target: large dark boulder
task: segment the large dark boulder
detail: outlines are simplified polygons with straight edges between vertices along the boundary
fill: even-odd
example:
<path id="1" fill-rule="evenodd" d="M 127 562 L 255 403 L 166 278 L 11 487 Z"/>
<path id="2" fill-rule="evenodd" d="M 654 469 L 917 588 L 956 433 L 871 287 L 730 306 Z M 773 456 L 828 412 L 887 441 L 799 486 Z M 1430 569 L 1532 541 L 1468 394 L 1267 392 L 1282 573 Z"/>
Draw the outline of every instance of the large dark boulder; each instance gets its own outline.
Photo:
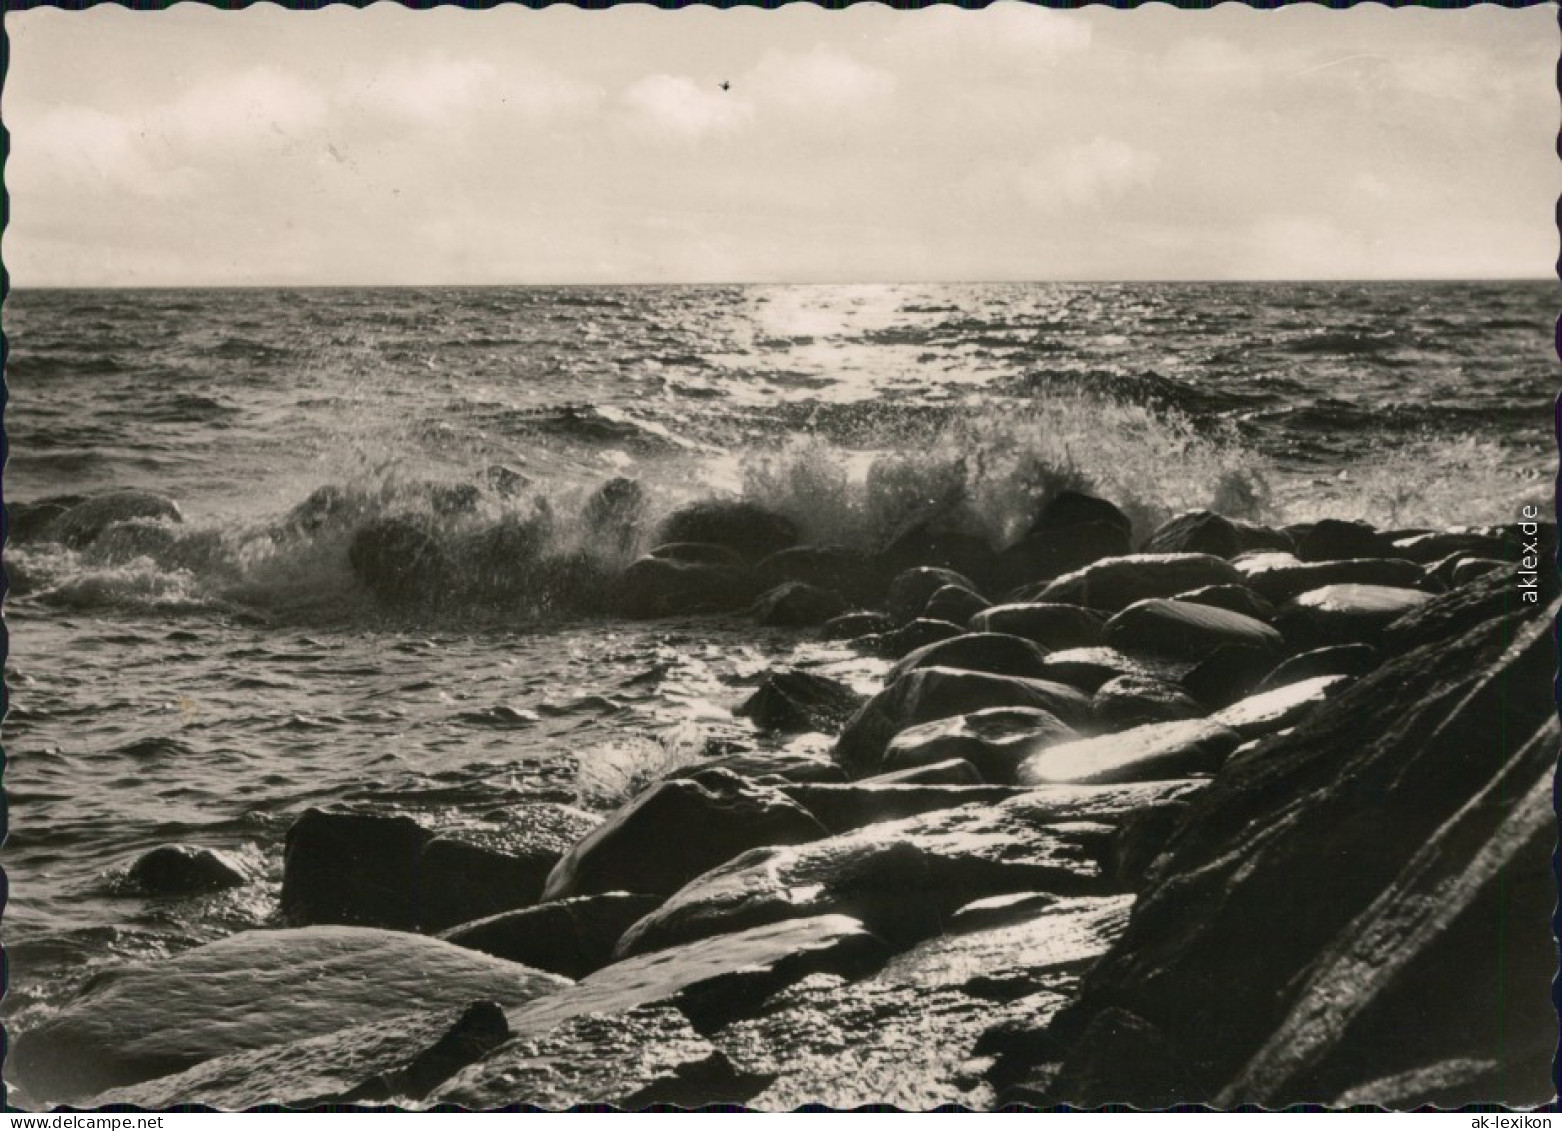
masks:
<path id="1" fill-rule="evenodd" d="M 308 809 L 293 822 L 286 835 L 281 900 L 282 919 L 293 927 L 321 924 L 348 924 L 413 930 L 419 922 L 417 866 L 423 850 L 434 834 L 409 817 L 360 811 Z"/>
<path id="2" fill-rule="evenodd" d="M 1049 581 L 1102 559 L 1127 555 L 1132 551 L 1129 533 L 1118 525 L 1106 522 L 1091 522 L 1030 534 L 1000 552 L 994 565 L 993 586 L 995 592 L 1008 593 L 1019 588 Z"/>
<path id="3" fill-rule="evenodd" d="M 513 1006 L 569 985 L 565 979 L 418 935 L 362 928 L 318 927 L 299 930 L 246 931 L 173 957 L 104 971 L 70 1004 L 17 1039 L 7 1063 L 7 1074 L 34 1096 L 56 1103 L 174 1073 L 227 1054 L 272 1046 L 424 1010 L 464 1006 L 478 999 Z"/>
<path id="4" fill-rule="evenodd" d="M 738 552 L 728 547 L 706 543 L 667 543 L 652 547 L 647 556 L 665 560 L 740 568 L 743 564 L 743 558 Z"/>
<path id="5" fill-rule="evenodd" d="M 860 647 L 866 647 L 875 654 L 892 659 L 899 659 L 931 644 L 965 635 L 967 630 L 952 622 L 923 618 L 917 618 L 891 631 L 875 636 L 863 637 L 857 642 Z"/>
<path id="6" fill-rule="evenodd" d="M 1549 798 L 1559 738 L 1552 690 L 1556 607 L 1511 605 L 1471 627 L 1421 610 L 1424 645 L 1394 658 L 1249 756 L 1229 763 L 1199 798 L 1151 869 L 1126 935 L 1087 977 L 1084 997 L 1051 1026 L 1060 1044 L 1071 1048 L 1103 1010 L 1125 1009 L 1164 1035 L 1192 1078 L 1179 1101 L 1280 1106 L 1297 1101 L 1330 1102 L 1349 1088 L 1458 1058 L 1490 1061 L 1505 1091 L 1466 1096 L 1487 1101 L 1536 1102 L 1550 1095 L 1556 1021 L 1547 996 L 1557 957 L 1545 925 L 1555 904 L 1549 859 L 1555 836 Z M 1140 1103 L 1133 1049 L 1124 1045 L 1110 1087 L 1121 1103 Z M 1506 956 L 1491 948 L 1492 922 L 1540 924 L 1533 933 L 1517 932 Z M 1504 908 L 1499 882 L 1511 860 L 1509 893 L 1540 892 L 1528 909 Z M 1495 1018 L 1498 999 L 1516 1004 L 1499 1022 L 1471 1025 L 1470 1017 Z M 1460 593 L 1438 599 L 1459 611 Z"/>
<path id="7" fill-rule="evenodd" d="M 1072 604 L 1114 613 L 1140 600 L 1159 597 L 1167 597 L 1205 586 L 1240 583 L 1243 579 L 1232 564 L 1216 556 L 1200 554 L 1138 554 L 1103 560 L 1057 579 L 1034 597 L 1037 602 Z"/>
<path id="8" fill-rule="evenodd" d="M 1150 723 L 1169 722 L 1193 718 L 1202 714 L 1199 704 L 1180 687 L 1164 681 L 1135 676 L 1119 676 L 1108 681 L 1097 689 L 1092 699 L 1092 708 L 1097 724 L 1105 730 L 1116 731 Z"/>
<path id="9" fill-rule="evenodd" d="M 1296 556 L 1303 561 L 1316 562 L 1349 559 L 1380 558 L 1392 556 L 1393 541 L 1369 524 L 1357 521 L 1324 519 L 1310 525 L 1297 539 Z"/>
<path id="10" fill-rule="evenodd" d="M 1268 600 L 1246 586 L 1229 584 L 1204 587 L 1176 595 L 1175 599 L 1180 602 L 1210 606 L 1241 614 L 1266 623 L 1273 617 L 1274 607 Z"/>
<path id="11" fill-rule="evenodd" d="M 74 549 L 82 549 L 89 545 L 113 524 L 139 519 L 175 523 L 183 522 L 182 512 L 174 500 L 158 492 L 142 490 L 118 490 L 88 497 L 54 518 L 48 525 L 47 537 Z"/>
<path id="12" fill-rule="evenodd" d="M 155 896 L 184 896 L 214 891 L 244 885 L 249 878 L 243 867 L 231 857 L 217 850 L 189 845 L 162 845 L 142 855 L 130 867 L 127 878 L 138 891 Z"/>
<path id="13" fill-rule="evenodd" d="M 610 963 L 614 946 L 627 928 L 660 905 L 660 897 L 617 892 L 563 899 L 462 923 L 445 931 L 438 937 L 453 944 L 577 980 Z"/>
<path id="14" fill-rule="evenodd" d="M 1057 495 L 1041 509 L 1030 530 L 1033 534 L 1056 531 L 1097 523 L 1117 528 L 1126 537 L 1132 536 L 1132 522 L 1124 512 L 1110 502 L 1081 492 L 1066 490 Z"/>
<path id="15" fill-rule="evenodd" d="M 836 733 L 861 706 L 865 698 L 842 682 L 799 669 L 783 669 L 769 674 L 755 691 L 734 712 L 736 716 L 750 718 L 760 730 L 794 733 L 813 731 Z"/>
<path id="16" fill-rule="evenodd" d="M 989 602 L 977 594 L 959 585 L 947 585 L 936 591 L 929 599 L 922 612 L 923 617 L 960 624 L 968 624 L 971 617 L 989 607 Z"/>
<path id="17" fill-rule="evenodd" d="M 887 673 L 886 682 L 891 682 L 918 668 L 941 667 L 1029 678 L 1043 678 L 1047 651 L 1025 638 L 997 633 L 969 633 L 929 644 L 906 655 Z"/>
<path id="18" fill-rule="evenodd" d="M 542 898 L 547 900 L 619 890 L 647 894 L 670 894 L 699 874 L 755 846 L 798 843 L 826 835 L 826 831 L 811 815 L 775 789 L 754 784 L 724 770 L 707 770 L 697 780 L 677 779 L 660 782 L 614 813 L 570 850 L 550 873 Z"/>
<path id="19" fill-rule="evenodd" d="M 1500 535 L 1481 531 L 1426 532 L 1394 539 L 1387 556 L 1427 565 L 1457 554 L 1473 557 L 1506 558 L 1510 551 L 1509 541 Z"/>
<path id="20" fill-rule="evenodd" d="M 1104 642 L 1104 617 L 1101 613 L 1071 604 L 1018 603 L 995 606 L 982 611 L 971 618 L 970 627 L 973 632 L 1002 633 L 1028 639 L 1051 651 L 1099 646 Z"/>
<path id="21" fill-rule="evenodd" d="M 930 530 L 924 527 L 914 527 L 895 537 L 876 557 L 875 562 L 884 576 L 893 576 L 913 568 L 934 568 L 945 569 L 972 579 L 966 586 L 973 589 L 986 585 L 990 579 L 997 555 L 984 537 L 963 532 Z"/>
<path id="22" fill-rule="evenodd" d="M 1104 627 L 1107 645 L 1131 654 L 1142 653 L 1162 654 L 1201 660 L 1223 647 L 1243 647 L 1279 654 L 1285 646 L 1280 633 L 1263 622 L 1243 614 L 1208 605 L 1165 599 L 1148 599 L 1131 605 L 1111 618 Z"/>
<path id="23" fill-rule="evenodd" d="M 507 824 L 490 828 L 471 828 L 438 836 L 422 848 L 417 867 L 418 926 L 431 932 L 509 910 L 530 906 L 540 899 L 547 878 L 565 852 L 599 823 L 593 815 L 556 805 L 538 804 L 525 806 L 510 815 Z"/>
<path id="24" fill-rule="evenodd" d="M 1292 657 L 1279 665 L 1267 675 L 1259 686 L 1263 689 L 1277 688 L 1319 676 L 1336 675 L 1363 676 L 1375 669 L 1380 663 L 1380 653 L 1368 644 L 1346 644 L 1315 649 Z"/>
<path id="25" fill-rule="evenodd" d="M 69 511 L 80 499 L 69 501 L 40 500 L 33 502 L 7 502 L 4 506 L 6 543 L 10 545 L 20 545 L 51 540 L 54 523 Z"/>
<path id="26" fill-rule="evenodd" d="M 1161 525 L 1146 539 L 1141 549 L 1144 553 L 1194 553 L 1209 554 L 1223 558 L 1231 558 L 1243 551 L 1242 539 L 1236 527 L 1230 520 L 1206 510 L 1197 510 L 1179 514 Z"/>
<path id="27" fill-rule="evenodd" d="M 1086 725 L 1090 718 L 1089 699 L 1074 688 L 1056 682 L 997 675 L 950 668 L 931 667 L 912 670 L 868 701 L 846 725 L 835 747 L 834 756 L 852 775 L 865 776 L 882 770 L 885 750 L 896 735 L 916 725 L 995 707 L 1029 707 L 1047 711 L 1069 725 Z"/>
<path id="28" fill-rule="evenodd" d="M 787 518 L 748 501 L 706 500 L 688 505 L 672 513 L 658 527 L 655 541 L 663 543 L 689 542 L 708 543 L 727 547 L 739 553 L 746 561 L 756 562 L 799 542 L 797 526 Z"/>
<path id="29" fill-rule="evenodd" d="M 644 557 L 631 564 L 619 579 L 616 596 L 618 608 L 628 617 L 645 618 L 734 610 L 746 606 L 755 596 L 754 580 L 746 570 L 710 563 L 651 557 Z"/>

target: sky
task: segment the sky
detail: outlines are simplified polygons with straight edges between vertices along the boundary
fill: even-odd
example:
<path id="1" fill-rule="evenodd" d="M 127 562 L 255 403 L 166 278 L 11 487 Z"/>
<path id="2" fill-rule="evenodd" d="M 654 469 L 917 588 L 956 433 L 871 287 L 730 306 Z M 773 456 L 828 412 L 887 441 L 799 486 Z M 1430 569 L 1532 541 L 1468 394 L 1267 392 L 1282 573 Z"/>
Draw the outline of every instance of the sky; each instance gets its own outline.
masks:
<path id="1" fill-rule="evenodd" d="M 111 5 L 5 14 L 11 61 L 0 109 L 12 146 L 4 174 L 12 205 L 0 249 L 14 286 L 101 286 L 1543 277 L 1554 271 L 1558 26 L 1551 6 L 1443 11 L 1364 4 L 1338 12 L 1307 4 L 1262 13 L 1231 2 L 1203 12 L 1170 8 L 1052 10 L 1013 3 L 904 12 L 869 3 L 830 13 L 801 3 L 774 10 L 647 7 L 412 11 L 385 3 L 296 13 L 263 3 L 235 13 L 190 3 L 142 13 Z"/>

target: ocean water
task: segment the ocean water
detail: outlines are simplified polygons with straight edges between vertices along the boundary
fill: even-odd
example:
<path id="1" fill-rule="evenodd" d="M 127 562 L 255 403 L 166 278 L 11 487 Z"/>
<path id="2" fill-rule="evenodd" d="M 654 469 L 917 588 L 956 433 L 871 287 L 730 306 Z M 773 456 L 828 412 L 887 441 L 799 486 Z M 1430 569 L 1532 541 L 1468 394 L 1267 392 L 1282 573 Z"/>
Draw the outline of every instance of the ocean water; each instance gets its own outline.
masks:
<path id="1" fill-rule="evenodd" d="M 742 493 L 790 513 L 814 538 L 872 543 L 920 508 L 1002 539 L 1051 484 L 1082 482 L 1121 502 L 1145 525 L 1182 507 L 1212 505 L 1279 521 L 1326 513 L 1396 524 L 1511 521 L 1521 502 L 1549 499 L 1556 287 L 1551 282 L 407 289 L 20 292 L 8 299 L 8 501 L 131 486 L 163 491 L 180 502 L 183 525 L 134 524 L 78 553 L 55 546 L 8 547 L 6 754 L 8 1027 L 23 1031 L 101 965 L 160 954 L 274 920 L 284 830 L 308 804 L 365 801 L 451 827 L 483 821 L 514 801 L 600 802 L 601 767 L 634 759 L 648 737 L 675 732 L 674 743 L 758 742 L 729 712 L 771 665 L 802 662 L 869 686 L 882 667 L 847 651 L 722 616 L 633 623 L 541 597 L 529 577 L 460 600 L 384 609 L 355 580 L 346 552 L 357 525 L 397 512 L 432 514 L 453 545 L 506 524 L 536 532 L 543 553 L 582 552 L 616 566 L 645 548 L 658 514 L 702 494 Z M 230 850 L 255 874 L 246 887 L 201 899 L 155 900 L 126 892 L 123 871 L 142 851 L 172 841 Z M 639 534 L 606 540 L 581 516 L 592 490 L 613 477 L 640 483 L 647 513 Z M 441 502 L 460 484 L 479 488 L 458 507 Z"/>

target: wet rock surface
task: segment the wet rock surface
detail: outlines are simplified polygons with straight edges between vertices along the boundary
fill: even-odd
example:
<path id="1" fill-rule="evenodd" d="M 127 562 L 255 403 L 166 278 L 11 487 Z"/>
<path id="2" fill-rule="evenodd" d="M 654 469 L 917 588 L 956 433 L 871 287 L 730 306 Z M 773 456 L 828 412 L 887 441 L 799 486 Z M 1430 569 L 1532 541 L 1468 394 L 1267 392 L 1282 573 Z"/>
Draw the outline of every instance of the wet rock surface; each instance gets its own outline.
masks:
<path id="1" fill-rule="evenodd" d="M 213 891 L 243 885 L 249 878 L 244 869 L 235 859 L 217 850 L 187 845 L 163 845 L 139 857 L 128 870 L 127 879 L 133 887 L 148 894 L 160 896 L 180 896 Z"/>
<path id="2" fill-rule="evenodd" d="M 810 731 L 836 732 L 863 703 L 863 697 L 839 681 L 796 669 L 789 669 L 771 673 L 734 713 L 751 720 L 762 730 L 796 733 Z"/>
<path id="3" fill-rule="evenodd" d="M 306 929 L 244 932 L 161 961 L 118 968 L 97 977 L 76 1001 L 17 1041 L 7 1066 L 14 1079 L 34 1093 L 72 1099 L 170 1074 L 227 1054 L 285 1043 L 407 1013 L 486 1000 L 514 1006 L 568 985 L 567 979 L 417 935 L 366 928 L 314 927 Z"/>
<path id="4" fill-rule="evenodd" d="M 281 904 L 283 918 L 289 925 L 346 924 L 411 929 L 418 923 L 417 870 L 422 851 L 434 835 L 411 818 L 349 809 L 332 810 L 308 809 L 289 828 L 286 839 Z"/>
<path id="5" fill-rule="evenodd" d="M 896 735 L 886 750 L 882 765 L 892 771 L 939 763 L 952 758 L 971 763 L 984 781 L 1003 784 L 1013 783 L 1018 765 L 1029 755 L 1044 747 L 1077 739 L 1080 733 L 1049 711 L 1023 707 L 1007 708 L 998 707 L 910 727 Z"/>
<path id="6" fill-rule="evenodd" d="M 615 946 L 627 928 L 660 905 L 659 897 L 617 892 L 564 899 L 466 922 L 442 932 L 439 937 L 456 945 L 570 978 L 582 978 L 610 963 Z"/>
<path id="7" fill-rule="evenodd" d="M 1189 720 L 1148 724 L 1114 734 L 1053 746 L 1027 759 L 1016 772 L 1019 783 L 1029 785 L 1052 783 L 1105 784 L 1163 780 L 1201 773 L 1213 773 L 1241 741 L 1235 729 L 1213 721 Z"/>

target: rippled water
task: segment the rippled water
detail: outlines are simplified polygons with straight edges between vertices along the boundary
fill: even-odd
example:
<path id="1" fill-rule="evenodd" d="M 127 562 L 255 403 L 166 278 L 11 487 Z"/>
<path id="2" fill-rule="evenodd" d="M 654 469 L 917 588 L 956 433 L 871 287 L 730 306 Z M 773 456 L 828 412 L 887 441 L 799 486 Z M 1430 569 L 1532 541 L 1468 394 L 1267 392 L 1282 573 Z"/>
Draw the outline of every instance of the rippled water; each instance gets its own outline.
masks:
<path id="1" fill-rule="evenodd" d="M 4 738 L 12 826 L 5 852 L 11 1026 L 22 1028 L 98 964 L 180 948 L 273 917 L 286 824 L 305 805 L 353 799 L 412 810 L 441 825 L 479 822 L 508 801 L 576 799 L 576 758 L 611 757 L 616 741 L 694 721 L 711 737 L 753 738 L 727 711 L 768 667 L 789 656 L 866 682 L 874 663 L 721 617 L 631 625 L 589 615 L 415 615 L 378 609 L 346 568 L 347 530 L 299 533 L 284 516 L 320 486 L 348 488 L 388 510 L 408 504 L 415 481 L 472 482 L 497 463 L 531 481 L 518 499 L 483 502 L 482 522 L 565 502 L 611 475 L 633 476 L 666 503 L 738 482 L 742 455 L 806 431 L 842 454 L 913 447 L 954 411 L 1001 418 L 1058 392 L 1103 391 L 1235 439 L 1256 466 L 1293 485 L 1334 479 L 1428 435 L 1489 444 L 1519 472 L 1543 475 L 1555 364 L 1548 351 L 1556 288 L 1540 284 L 1104 285 L 41 292 L 12 295 L 4 314 L 11 345 L 6 498 L 17 501 L 124 485 L 157 489 L 178 498 L 188 520 L 176 533 L 139 530 L 110 554 L 21 546 L 9 550 L 10 707 Z M 233 850 L 256 874 L 250 886 L 201 900 L 159 901 L 120 893 L 116 878 L 141 851 L 174 840 Z"/>

